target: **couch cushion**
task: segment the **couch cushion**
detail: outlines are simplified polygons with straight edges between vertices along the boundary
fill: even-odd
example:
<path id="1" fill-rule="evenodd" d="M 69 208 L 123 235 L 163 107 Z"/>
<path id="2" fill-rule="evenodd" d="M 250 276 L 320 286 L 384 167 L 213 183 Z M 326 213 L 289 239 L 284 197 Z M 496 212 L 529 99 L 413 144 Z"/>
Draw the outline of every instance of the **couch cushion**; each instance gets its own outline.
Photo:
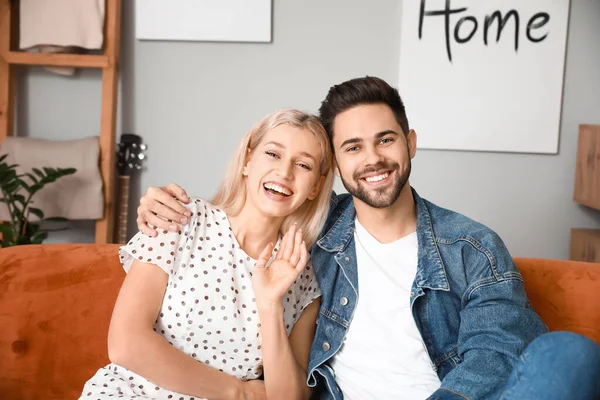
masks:
<path id="1" fill-rule="evenodd" d="M 571 261 L 525 258 L 516 258 L 515 261 L 523 277 L 527 294 L 535 310 L 541 317 L 551 331 L 565 330 L 579 333 L 588 337 L 600 344 L 600 264 Z"/>
<path id="2" fill-rule="evenodd" d="M 118 245 L 86 245 L 63 244 L 19 246 L 0 250 L 0 399 L 77 399 L 84 384 L 98 369 L 108 363 L 107 352 L 107 333 L 113 306 L 125 274 L 118 260 Z M 600 344 L 600 264 L 520 258 L 515 260 L 524 278 L 527 292 L 533 306 L 551 330 L 567 330 L 584 334 Z"/>
<path id="3" fill-rule="evenodd" d="M 118 245 L 35 245 L 0 249 L 0 399 L 76 399 L 80 394 L 84 383 L 102 366 L 108 363 L 107 352 L 107 333 L 113 306 L 125 274 L 120 265 L 117 253 Z"/>

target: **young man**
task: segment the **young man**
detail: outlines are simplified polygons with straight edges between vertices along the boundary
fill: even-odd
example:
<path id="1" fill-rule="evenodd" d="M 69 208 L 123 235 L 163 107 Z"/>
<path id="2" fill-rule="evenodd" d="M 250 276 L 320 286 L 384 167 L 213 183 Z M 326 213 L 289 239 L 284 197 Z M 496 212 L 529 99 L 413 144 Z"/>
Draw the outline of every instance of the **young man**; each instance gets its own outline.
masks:
<path id="1" fill-rule="evenodd" d="M 322 293 L 320 314 L 309 363 L 309 386 L 316 386 L 315 397 L 333 399 L 594 399 L 600 396 L 600 348 L 588 338 L 571 333 L 549 333 L 526 297 L 521 276 L 501 239 L 490 229 L 457 213 L 441 208 L 421 198 L 409 183 L 411 160 L 416 154 L 416 132 L 409 127 L 403 103 L 397 91 L 381 79 L 367 77 L 348 81 L 331 88 L 320 109 L 320 117 L 330 137 L 338 174 L 349 194 L 335 196 L 327 223 L 312 251 L 312 260 Z M 169 230 L 169 223 L 155 215 L 174 221 L 184 218 L 184 210 L 172 196 L 186 201 L 185 191 L 175 185 L 163 189 L 151 188 L 142 199 L 138 212 L 138 228 L 149 234 L 156 234 L 147 223 Z"/>

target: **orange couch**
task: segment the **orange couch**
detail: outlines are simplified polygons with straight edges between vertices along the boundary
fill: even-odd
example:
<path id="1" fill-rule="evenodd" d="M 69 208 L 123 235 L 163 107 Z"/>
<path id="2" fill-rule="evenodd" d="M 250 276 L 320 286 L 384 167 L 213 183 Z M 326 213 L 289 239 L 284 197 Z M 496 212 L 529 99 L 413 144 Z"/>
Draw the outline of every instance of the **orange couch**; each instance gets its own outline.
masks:
<path id="1" fill-rule="evenodd" d="M 84 383 L 102 366 L 107 363 L 107 332 L 112 309 L 122 281 L 125 275 L 118 261 L 116 245 L 35 245 L 14 247 L 0 250 L 0 399 L 7 400 L 42 399 L 77 399 Z M 528 294 L 534 307 L 551 330 L 567 330 L 584 334 L 600 344 L 600 264 L 532 259 L 515 259 L 524 278 Z"/>

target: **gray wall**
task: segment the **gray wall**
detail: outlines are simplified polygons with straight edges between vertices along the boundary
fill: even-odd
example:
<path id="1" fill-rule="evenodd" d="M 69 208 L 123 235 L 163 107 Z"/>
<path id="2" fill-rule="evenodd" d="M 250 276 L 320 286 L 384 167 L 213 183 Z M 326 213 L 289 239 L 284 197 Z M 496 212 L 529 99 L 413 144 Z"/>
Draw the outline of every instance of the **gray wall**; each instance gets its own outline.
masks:
<path id="1" fill-rule="evenodd" d="M 397 0 L 379 0 L 375 3 L 359 0 L 300 1 L 274 1 L 274 41 L 270 44 L 179 42 L 139 42 L 134 39 L 134 2 L 125 1 L 122 62 L 120 116 L 118 130 L 140 134 L 149 146 L 147 167 L 140 179 L 141 187 L 177 182 L 194 195 L 210 197 L 218 185 L 233 147 L 244 132 L 263 115 L 279 107 L 290 106 L 314 112 L 331 85 L 353 77 L 375 74 L 395 84 L 398 60 L 400 7 Z M 578 123 L 600 123 L 600 2 L 596 0 L 572 0 L 559 155 L 536 155 L 419 150 L 413 165 L 412 183 L 422 195 L 439 204 L 466 214 L 499 232 L 514 256 L 567 258 L 571 227 L 600 227 L 600 213 L 585 209 L 572 202 Z M 84 72 L 77 79 L 58 77 L 40 69 L 28 71 L 20 87 L 19 112 L 19 134 L 50 138 L 65 139 L 97 134 L 99 125 L 100 75 L 93 71 Z M 79 222 L 72 231 L 51 237 L 48 242 L 74 241 L 93 242 L 93 225 Z M 406 99 L 409 115 L 411 99 Z"/>

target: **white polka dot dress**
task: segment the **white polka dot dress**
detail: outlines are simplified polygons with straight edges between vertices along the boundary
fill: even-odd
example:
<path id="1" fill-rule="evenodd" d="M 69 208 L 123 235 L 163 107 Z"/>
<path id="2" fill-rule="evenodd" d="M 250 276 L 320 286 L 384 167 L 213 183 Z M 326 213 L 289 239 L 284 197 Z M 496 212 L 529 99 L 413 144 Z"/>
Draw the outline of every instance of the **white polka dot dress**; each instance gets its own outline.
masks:
<path id="1" fill-rule="evenodd" d="M 127 273 L 134 260 L 156 264 L 169 275 L 168 282 L 161 309 L 154 326 L 154 331 L 161 335 L 173 346 L 192 357 L 199 362 L 229 374 L 241 380 L 256 379 L 262 375 L 262 365 L 260 323 L 252 287 L 251 276 L 256 260 L 250 258 L 241 248 L 237 242 L 225 213 L 202 199 L 193 199 L 187 207 L 192 213 L 189 224 L 179 232 L 163 232 L 153 239 L 139 232 L 128 244 L 120 249 L 120 258 Z M 80 399 L 105 399 L 114 398 L 137 399 L 164 399 L 187 400 L 199 398 L 167 390 L 116 364 L 110 364 L 100 370 L 86 383 Z M 304 270 L 284 297 L 284 320 L 288 335 L 302 312 L 320 293 L 309 262 Z"/>

